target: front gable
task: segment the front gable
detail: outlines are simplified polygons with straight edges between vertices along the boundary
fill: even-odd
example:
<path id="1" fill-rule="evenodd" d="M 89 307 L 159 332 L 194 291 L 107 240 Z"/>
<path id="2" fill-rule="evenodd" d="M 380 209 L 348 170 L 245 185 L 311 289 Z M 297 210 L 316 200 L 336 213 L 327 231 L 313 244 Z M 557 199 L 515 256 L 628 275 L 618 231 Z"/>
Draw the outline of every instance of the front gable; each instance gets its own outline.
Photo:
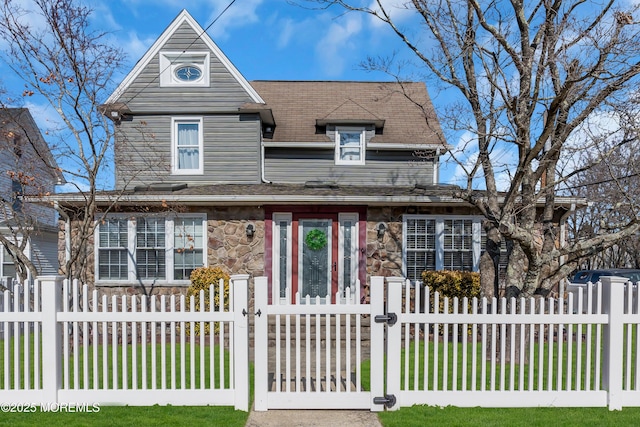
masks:
<path id="1" fill-rule="evenodd" d="M 135 114 L 154 113 L 184 113 L 208 111 L 213 112 L 224 112 L 235 111 L 245 103 L 265 103 L 262 99 L 219 48 L 187 11 L 183 10 L 149 49 L 105 103 L 123 105 L 125 110 Z"/>

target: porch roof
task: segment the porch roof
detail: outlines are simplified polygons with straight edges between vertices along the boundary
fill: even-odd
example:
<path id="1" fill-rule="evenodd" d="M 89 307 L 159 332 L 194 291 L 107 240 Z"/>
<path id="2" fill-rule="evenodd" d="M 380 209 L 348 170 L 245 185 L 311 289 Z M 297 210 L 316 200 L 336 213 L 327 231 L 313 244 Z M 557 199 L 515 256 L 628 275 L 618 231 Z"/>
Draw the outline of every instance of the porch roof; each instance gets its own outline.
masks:
<path id="1" fill-rule="evenodd" d="M 290 205 L 355 205 L 378 206 L 426 205 L 437 206 L 471 206 L 453 195 L 458 186 L 448 185 L 416 186 L 345 186 L 329 182 L 311 182 L 304 184 L 229 184 L 194 186 L 183 184 L 155 184 L 126 191 L 109 191 L 97 193 L 96 203 L 103 206 L 117 204 L 121 206 L 134 205 L 235 206 Z M 83 194 L 72 194 L 57 194 L 51 197 L 62 207 L 66 206 L 70 207 L 86 204 Z M 584 204 L 584 199 L 565 197 L 557 197 L 558 207 L 574 208 Z"/>

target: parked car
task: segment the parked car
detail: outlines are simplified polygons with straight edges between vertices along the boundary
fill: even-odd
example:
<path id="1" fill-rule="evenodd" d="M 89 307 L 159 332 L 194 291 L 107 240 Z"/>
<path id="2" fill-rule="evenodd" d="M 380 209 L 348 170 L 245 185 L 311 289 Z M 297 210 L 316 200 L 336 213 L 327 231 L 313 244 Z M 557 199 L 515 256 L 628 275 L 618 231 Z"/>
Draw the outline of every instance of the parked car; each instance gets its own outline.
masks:
<path id="1" fill-rule="evenodd" d="M 573 309 L 574 313 L 578 312 L 578 300 L 579 290 L 583 288 L 583 301 L 582 312 L 587 313 L 587 284 L 590 283 L 596 284 L 603 276 L 612 276 L 625 277 L 634 284 L 634 291 L 633 295 L 634 307 L 637 296 L 636 285 L 640 280 L 640 269 L 600 269 L 596 270 L 581 270 L 576 272 L 567 286 L 567 292 L 573 293 Z M 596 286 L 594 286 L 592 291 L 594 296 L 592 306 L 595 309 L 597 302 Z M 625 295 L 625 305 L 627 299 Z"/>
<path id="2" fill-rule="evenodd" d="M 571 284 L 585 284 L 589 282 L 595 283 L 603 276 L 612 276 L 625 277 L 635 283 L 640 281 L 640 269 L 602 269 L 598 270 L 581 270 L 575 273 L 571 281 Z"/>

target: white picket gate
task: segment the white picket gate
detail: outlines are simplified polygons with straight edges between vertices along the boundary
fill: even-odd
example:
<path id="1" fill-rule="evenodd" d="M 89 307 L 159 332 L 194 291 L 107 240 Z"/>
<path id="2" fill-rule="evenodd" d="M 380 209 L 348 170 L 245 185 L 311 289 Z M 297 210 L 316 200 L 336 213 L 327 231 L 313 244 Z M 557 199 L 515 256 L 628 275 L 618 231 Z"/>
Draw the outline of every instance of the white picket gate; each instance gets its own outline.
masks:
<path id="1" fill-rule="evenodd" d="M 237 275 L 231 277 L 228 304 L 224 302 L 224 292 L 220 289 L 221 300 L 217 303 L 213 300 L 214 286 L 210 288 L 210 309 L 205 312 L 204 291 L 200 295 L 202 306 L 196 311 L 193 297 L 187 302 L 185 298 L 127 295 L 98 298 L 98 293 L 68 282 L 61 277 L 41 278 L 34 283 L 34 295 L 4 292 L 4 307 L 14 307 L 0 312 L 0 324 L 4 324 L 1 357 L 0 402 L 38 404 L 68 403 L 145 405 L 160 404 L 185 405 L 224 405 L 247 411 L 249 402 L 247 293 L 249 275 Z M 217 332 L 208 335 L 191 333 L 197 324 L 202 331 L 206 325 Z"/>
<path id="2" fill-rule="evenodd" d="M 272 409 L 359 409 L 384 410 L 383 404 L 374 404 L 374 396 L 382 396 L 383 386 L 383 375 L 384 351 L 368 351 L 374 349 L 382 350 L 384 345 L 384 325 L 370 320 L 374 315 L 383 313 L 383 298 L 378 298 L 370 304 L 361 304 L 359 283 L 353 293 L 348 288 L 346 298 L 336 294 L 336 304 L 322 304 L 319 298 L 314 300 L 296 295 L 296 304 L 281 303 L 279 295 L 273 294 L 273 304 L 269 304 L 268 283 L 265 277 L 255 278 L 255 409 L 261 411 Z M 383 295 L 383 282 L 372 283 L 372 294 Z M 370 378 L 364 378 L 362 368 L 365 358 L 370 360 Z M 371 383 L 368 391 L 362 385 L 364 380 Z M 371 322 L 366 329 L 362 324 Z"/>

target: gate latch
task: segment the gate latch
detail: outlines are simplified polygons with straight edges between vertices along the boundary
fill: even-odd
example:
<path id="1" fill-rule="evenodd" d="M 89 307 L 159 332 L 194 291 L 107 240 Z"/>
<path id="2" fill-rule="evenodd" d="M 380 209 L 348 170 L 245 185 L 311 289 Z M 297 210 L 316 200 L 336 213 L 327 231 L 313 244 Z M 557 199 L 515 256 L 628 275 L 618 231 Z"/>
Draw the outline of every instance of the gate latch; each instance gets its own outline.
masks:
<path id="1" fill-rule="evenodd" d="M 391 394 L 386 394 L 382 397 L 374 397 L 373 402 L 375 404 L 379 405 L 383 405 L 387 408 L 389 408 L 393 407 L 396 403 L 396 399 L 395 395 Z"/>
<path id="2" fill-rule="evenodd" d="M 376 315 L 373 320 L 377 323 L 386 323 L 390 326 L 393 326 L 397 321 L 397 316 L 395 313 L 391 312 L 384 315 Z"/>

